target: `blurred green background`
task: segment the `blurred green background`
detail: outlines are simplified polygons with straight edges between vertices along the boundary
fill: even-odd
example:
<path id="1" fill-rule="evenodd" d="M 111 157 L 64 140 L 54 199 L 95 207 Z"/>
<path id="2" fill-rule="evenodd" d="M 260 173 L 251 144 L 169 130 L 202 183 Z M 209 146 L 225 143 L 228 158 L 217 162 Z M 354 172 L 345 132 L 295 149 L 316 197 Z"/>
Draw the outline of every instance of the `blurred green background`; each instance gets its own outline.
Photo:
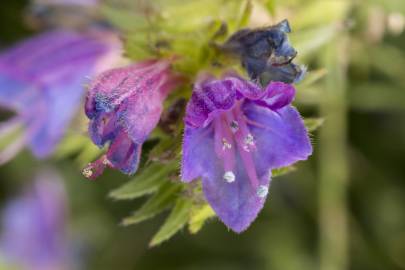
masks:
<path id="1" fill-rule="evenodd" d="M 51 159 L 44 163 L 58 168 L 66 181 L 70 204 L 69 228 L 71 237 L 83 257 L 85 269 L 109 270 L 114 269 L 218 269 L 329 270 L 355 269 L 378 270 L 405 269 L 405 50 L 405 36 L 404 32 L 405 0 L 368 0 L 358 1 L 332 0 L 289 0 L 285 1 L 263 1 L 263 6 L 273 13 L 272 23 L 284 18 L 289 18 L 293 31 L 291 39 L 299 54 L 299 62 L 309 66 L 309 78 L 316 79 L 315 83 L 305 81 L 300 85 L 296 103 L 303 115 L 312 117 L 317 116 L 324 118 L 324 125 L 312 135 L 315 152 L 310 160 L 299 164 L 296 171 L 273 180 L 270 195 L 260 216 L 248 230 L 239 236 L 231 232 L 216 219 L 210 220 L 198 234 L 190 235 L 185 229 L 169 241 L 155 248 L 148 248 L 149 240 L 159 227 L 167 214 L 134 226 L 118 226 L 122 218 L 142 204 L 143 200 L 114 202 L 106 196 L 110 191 L 126 181 L 128 177 L 109 171 L 95 183 L 85 180 L 73 159 Z M 0 168 L 0 200 L 1 206 L 18 193 L 22 186 L 31 180 L 33 172 L 45 164 L 37 161 L 25 151 L 10 163 Z M 33 30 L 27 27 L 22 17 L 29 2 L 19 0 L 3 1 L 0 11 L 0 47 L 4 48 L 32 34 Z M 267 22 L 257 14 L 250 19 L 254 25 L 262 25 Z M 2 113 L 2 119 L 9 115 Z"/>

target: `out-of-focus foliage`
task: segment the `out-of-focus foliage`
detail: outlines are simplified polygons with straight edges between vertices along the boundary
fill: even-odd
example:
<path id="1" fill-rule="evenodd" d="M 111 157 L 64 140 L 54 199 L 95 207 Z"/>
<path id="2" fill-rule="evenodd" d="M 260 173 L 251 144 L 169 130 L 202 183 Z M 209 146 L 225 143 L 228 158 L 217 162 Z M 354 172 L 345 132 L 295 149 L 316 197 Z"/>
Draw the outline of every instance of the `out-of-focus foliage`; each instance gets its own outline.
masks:
<path id="1" fill-rule="evenodd" d="M 127 177 L 115 172 L 108 172 L 96 182 L 89 182 L 80 177 L 80 168 L 103 152 L 89 143 L 81 118 L 64 140 L 51 163 L 60 168 L 66 178 L 71 202 L 71 230 L 79 252 L 85 255 L 87 269 L 279 269 L 287 270 L 308 269 L 405 269 L 405 194 L 403 158 L 405 154 L 404 128 L 405 86 L 405 37 L 401 21 L 405 15 L 405 2 L 398 0 L 288 0 L 284 1 L 264 0 L 242 1 L 194 0 L 190 1 L 170 0 L 155 1 L 105 0 L 101 8 L 103 15 L 123 31 L 127 56 L 134 60 L 152 56 L 173 57 L 180 55 L 176 68 L 192 78 L 201 67 L 216 72 L 218 63 L 235 66 L 239 64 L 222 59 L 215 48 L 235 30 L 245 26 L 267 26 L 287 17 L 292 27 L 291 42 L 298 52 L 298 61 L 308 66 L 309 72 L 306 78 L 299 84 L 295 104 L 307 117 L 305 123 L 313 135 L 315 153 L 310 162 L 275 171 L 269 199 L 257 222 L 246 232 L 239 236 L 228 232 L 217 222 L 211 209 L 201 198 L 201 188 L 198 184 L 186 186 L 178 182 L 178 160 L 180 153 L 181 129 L 169 135 L 159 128 L 145 146 L 140 170 L 135 176 Z M 15 194 L 39 164 L 27 153 L 23 153 L 16 160 L 0 169 L 2 202 Z M 18 23 L 12 32 L 10 27 L 0 30 L 0 46 L 29 32 L 20 25 L 23 1 L 9 1 L 2 5 L 1 25 L 12 25 Z M 329 254 L 341 256 L 345 262 L 330 260 L 330 268 L 318 262 Z M 190 96 L 191 88 L 179 90 L 178 95 L 167 100 L 167 108 L 178 98 Z M 171 241 L 147 251 L 148 242 L 154 247 L 177 233 Z M 342 212 L 346 218 L 347 231 L 339 227 Z M 342 245 L 335 238 L 342 234 L 348 242 Z M 123 224 L 139 224 L 125 228 L 116 226 L 122 220 Z M 333 151 L 345 148 L 345 155 Z M 332 236 L 325 240 L 319 234 Z M 323 129 L 323 134 L 318 136 L 318 128 Z M 174 125 L 180 127 L 181 118 Z M 336 177 L 325 180 L 325 175 Z M 166 214 L 158 215 L 168 209 Z"/>

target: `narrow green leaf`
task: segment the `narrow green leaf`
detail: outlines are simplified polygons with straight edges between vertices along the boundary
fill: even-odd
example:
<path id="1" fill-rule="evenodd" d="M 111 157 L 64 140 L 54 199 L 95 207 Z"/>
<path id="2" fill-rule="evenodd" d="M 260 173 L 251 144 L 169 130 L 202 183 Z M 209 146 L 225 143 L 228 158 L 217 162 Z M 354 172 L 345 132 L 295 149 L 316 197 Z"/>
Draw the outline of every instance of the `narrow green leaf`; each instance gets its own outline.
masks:
<path id="1" fill-rule="evenodd" d="M 334 23 L 344 20 L 346 17 L 350 7 L 350 1 L 346 0 L 326 0 L 321 1 L 311 1 L 310 3 L 306 3 L 299 11 L 292 19 L 292 24 L 294 29 L 299 29 L 306 28 L 312 26 L 316 26 Z"/>
<path id="2" fill-rule="evenodd" d="M 355 85 L 351 87 L 349 94 L 350 104 L 351 107 L 357 110 L 368 111 L 400 112 L 405 111 L 405 92 L 402 86 L 390 83 L 371 82 L 359 85 Z"/>
<path id="3" fill-rule="evenodd" d="M 304 123 L 308 131 L 308 132 L 312 132 L 316 130 L 323 125 L 324 121 L 324 118 L 305 118 L 304 121 Z"/>
<path id="4" fill-rule="evenodd" d="M 155 162 L 149 166 L 144 169 L 139 173 L 130 181 L 118 188 L 110 192 L 109 197 L 119 200 L 134 199 L 154 192 L 166 181 L 168 181 L 168 174 L 172 171 L 177 170 L 177 165 L 174 161 L 168 164 L 163 164 Z"/>
<path id="5" fill-rule="evenodd" d="M 0 137 L 0 150 L 4 149 L 5 148 L 11 144 L 16 140 L 22 136 L 24 132 L 23 123 L 18 122 L 20 121 L 8 120 L 14 122 L 5 122 L 3 127 L 2 128 L 1 126 L 2 130 Z"/>
<path id="6" fill-rule="evenodd" d="M 306 87 L 303 89 L 299 88 L 301 87 L 296 87 L 300 90 L 296 92 L 295 104 L 296 103 L 297 103 L 309 106 L 315 106 L 319 105 L 322 100 L 322 96 L 324 92 L 324 88 L 322 84 L 315 84 L 309 87 Z"/>
<path id="7" fill-rule="evenodd" d="M 173 138 L 173 137 L 162 138 L 156 146 L 151 150 L 149 154 L 149 158 L 154 161 L 166 161 L 170 160 L 173 161 L 173 159 L 179 159 L 182 143 L 182 134 L 180 134 Z"/>
<path id="8" fill-rule="evenodd" d="M 173 205 L 178 195 L 178 193 L 181 189 L 181 184 L 174 183 L 167 181 L 144 205 L 131 216 L 125 218 L 121 223 L 126 226 L 128 225 L 135 224 L 153 217 Z"/>
<path id="9" fill-rule="evenodd" d="M 190 0 L 188 1 L 180 1 L 174 2 L 170 5 L 166 5 L 161 11 L 161 16 L 163 20 L 160 24 L 160 27 L 166 31 L 176 33 L 190 33 L 209 25 L 218 14 L 219 8 L 219 0 Z"/>
<path id="10" fill-rule="evenodd" d="M 405 14 L 405 2 L 400 0 L 371 0 L 367 1 L 364 1 L 364 3 L 366 3 L 370 5 L 377 5 L 385 9 L 386 11 L 391 12 L 400 12 L 404 14 Z"/>
<path id="11" fill-rule="evenodd" d="M 139 60 L 151 57 L 157 55 L 158 51 L 157 46 L 157 38 L 152 31 L 137 31 L 136 32 L 132 32 L 126 35 L 125 48 L 126 56 L 134 60 Z"/>
<path id="12" fill-rule="evenodd" d="M 405 80 L 403 68 L 405 65 L 405 55 L 402 50 L 396 47 L 388 45 L 381 45 L 377 47 L 371 47 L 368 51 L 370 59 L 372 66 L 379 70 L 382 73 L 388 76 L 392 79 L 396 81 L 400 81 L 401 83 L 405 83 Z"/>
<path id="13" fill-rule="evenodd" d="M 236 30 L 246 26 L 248 24 L 250 17 L 252 11 L 253 5 L 251 0 L 244 0 L 241 5 L 239 18 L 237 20 L 237 28 Z"/>
<path id="14" fill-rule="evenodd" d="M 273 178 L 276 177 L 280 176 L 285 175 L 292 172 L 296 170 L 297 169 L 293 166 L 287 166 L 289 167 L 284 167 L 272 170 L 272 176 Z"/>
<path id="15" fill-rule="evenodd" d="M 192 204 L 191 200 L 183 198 L 179 198 L 176 202 L 175 206 L 163 225 L 160 229 L 151 240 L 150 247 L 158 245 L 164 241 L 168 240 L 170 238 L 177 232 L 183 228 L 189 219 Z"/>
<path id="16" fill-rule="evenodd" d="M 338 34 L 339 32 L 335 25 L 325 25 L 327 26 L 322 26 L 301 31 L 294 32 L 290 34 L 291 43 L 293 44 L 295 48 L 299 53 L 298 57 L 304 57 L 312 53 L 316 52 L 323 46 L 332 40 L 334 36 Z"/>
<path id="17" fill-rule="evenodd" d="M 194 206 L 192 210 L 191 209 L 191 214 L 190 218 L 188 222 L 188 226 L 190 233 L 195 234 L 199 231 L 200 231 L 206 220 L 215 216 L 216 215 L 212 208 L 207 204 L 205 204 L 201 206 Z"/>
<path id="18" fill-rule="evenodd" d="M 99 148 L 95 145 L 89 140 L 87 140 L 81 149 L 82 150 L 76 159 L 76 162 L 82 167 L 98 158 L 103 152 L 104 150 Z"/>
<path id="19" fill-rule="evenodd" d="M 265 0 L 263 1 L 266 8 L 268 10 L 271 15 L 275 15 L 276 8 L 276 4 L 275 2 L 277 1 L 273 0 Z"/>
<path id="20" fill-rule="evenodd" d="M 317 69 L 319 70 L 314 70 L 307 72 L 303 81 L 300 82 L 299 87 L 296 87 L 300 89 L 300 90 L 312 85 L 324 78 L 327 74 L 327 70 L 325 69 Z"/>
<path id="21" fill-rule="evenodd" d="M 55 152 L 55 157 L 58 158 L 62 158 L 66 157 L 70 155 L 77 154 L 84 148 L 87 143 L 90 143 L 90 139 L 88 137 L 78 133 L 73 133 L 67 135 L 58 146 Z"/>
<path id="22" fill-rule="evenodd" d="M 136 1 L 131 2 L 127 1 L 120 1 L 119 3 L 116 1 L 107 1 L 110 3 L 104 3 L 100 5 L 100 10 L 102 15 L 108 19 L 112 24 L 122 30 L 127 31 L 144 30 L 151 26 L 150 25 L 146 17 L 142 13 L 142 9 L 148 7 L 141 7 L 140 1 Z"/>

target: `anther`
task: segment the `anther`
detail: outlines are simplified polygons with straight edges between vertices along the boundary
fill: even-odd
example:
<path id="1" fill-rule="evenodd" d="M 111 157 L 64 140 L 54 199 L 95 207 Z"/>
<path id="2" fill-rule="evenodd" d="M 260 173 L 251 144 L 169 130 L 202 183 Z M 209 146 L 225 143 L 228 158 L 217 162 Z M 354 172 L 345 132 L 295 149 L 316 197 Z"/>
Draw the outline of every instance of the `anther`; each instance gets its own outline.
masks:
<path id="1" fill-rule="evenodd" d="M 254 139 L 253 135 L 249 133 L 245 138 L 244 143 L 245 141 L 245 144 L 253 146 L 254 144 Z"/>
<path id="2" fill-rule="evenodd" d="M 233 133 L 236 133 L 239 129 L 239 125 L 237 121 L 233 120 L 230 122 L 230 127 Z"/>
<path id="3" fill-rule="evenodd" d="M 230 144 L 224 137 L 222 140 L 223 146 L 223 150 L 230 149 L 232 148 L 232 144 Z"/>
<path id="4" fill-rule="evenodd" d="M 235 178 L 235 174 L 231 171 L 228 171 L 224 173 L 223 178 L 226 182 L 230 183 L 234 182 L 236 177 Z"/>
<path id="5" fill-rule="evenodd" d="M 87 178 L 89 178 L 93 175 L 92 166 L 90 165 L 88 166 L 82 170 L 82 174 Z"/>
<path id="6" fill-rule="evenodd" d="M 256 192 L 258 197 L 261 198 L 265 198 L 267 196 L 268 192 L 268 187 L 264 186 L 265 185 L 260 185 L 257 189 L 257 191 Z"/>

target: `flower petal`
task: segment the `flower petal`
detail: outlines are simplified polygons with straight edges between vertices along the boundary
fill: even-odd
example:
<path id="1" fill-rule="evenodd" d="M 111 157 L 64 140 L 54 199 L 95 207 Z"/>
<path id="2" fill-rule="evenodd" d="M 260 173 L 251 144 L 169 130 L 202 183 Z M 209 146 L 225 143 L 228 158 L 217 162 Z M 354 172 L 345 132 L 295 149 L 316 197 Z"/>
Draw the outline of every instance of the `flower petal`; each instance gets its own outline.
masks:
<path id="1" fill-rule="evenodd" d="M 163 109 L 163 103 L 165 96 L 162 96 L 160 89 L 152 86 L 152 87 L 138 95 L 129 96 L 120 106 L 120 114 L 119 121 L 121 126 L 127 131 L 130 138 L 137 143 L 143 143 L 158 123 Z"/>
<path id="2" fill-rule="evenodd" d="M 83 93 L 83 78 L 82 76 L 72 77 L 69 82 L 62 85 L 56 86 L 51 91 L 47 91 L 42 98 L 37 100 L 35 108 L 35 112 L 31 112 L 31 116 L 27 115 L 25 117 L 28 127 L 27 132 L 30 133 L 29 140 L 29 146 L 35 155 L 41 158 L 45 157 L 51 153 L 63 135 L 76 111 L 78 110 Z M 88 74 L 87 69 L 89 68 L 83 69 L 82 74 Z M 28 111 L 23 114 L 30 114 L 30 112 Z"/>
<path id="3" fill-rule="evenodd" d="M 67 31 L 51 31 L 23 42 L 1 54 L 0 59 L 0 105 L 14 110 L 22 117 L 27 129 L 27 140 L 33 153 L 38 157 L 43 158 L 51 153 L 62 136 L 80 103 L 84 88 L 86 77 L 94 74 L 99 59 L 110 51 L 112 44 L 103 41 L 90 35 Z"/>
<path id="4" fill-rule="evenodd" d="M 234 106 L 235 101 L 244 98 L 253 99 L 258 99 L 263 95 L 263 91 L 258 86 L 251 82 L 244 80 L 233 72 L 225 74 L 224 79 L 216 80 L 211 77 L 206 76 L 205 74 L 201 75 L 194 87 L 192 96 L 187 106 L 185 122 L 190 125 L 195 127 L 206 126 L 210 123 L 215 116 L 224 111 L 230 110 Z"/>
<path id="5" fill-rule="evenodd" d="M 186 125 L 184 133 L 182 162 L 181 171 L 182 181 L 186 182 L 190 182 L 196 179 L 204 174 L 207 170 L 211 170 L 211 171 L 216 169 L 213 162 L 213 158 L 215 157 L 214 134 L 214 130 L 210 124 L 208 127 L 202 128 L 194 128 Z"/>
<path id="6" fill-rule="evenodd" d="M 304 65 L 298 65 L 291 63 L 285 65 L 279 66 L 267 65 L 266 69 L 261 73 L 259 80 L 262 85 L 267 85 L 273 81 L 277 81 L 287 83 L 297 83 L 303 79 L 306 73 L 307 69 Z"/>
<path id="7" fill-rule="evenodd" d="M 135 172 L 138 166 L 142 145 L 159 121 L 163 108 L 163 103 L 168 94 L 179 84 L 180 78 L 171 71 L 171 60 L 149 60 L 121 68 L 113 69 L 100 74 L 91 85 L 86 98 L 85 111 L 90 121 L 89 132 L 94 143 L 101 147 L 106 143 L 110 142 L 107 159 L 111 167 L 118 169 L 127 174 L 131 174 Z M 92 175 L 86 171 L 85 174 Z"/>
<path id="8" fill-rule="evenodd" d="M 24 269 L 71 269 L 68 265 L 69 255 L 69 245 L 66 236 L 66 196 L 62 181 L 60 177 L 52 171 L 45 171 L 38 175 L 34 182 L 32 187 L 8 204 L 2 214 L 2 231 L 0 245 L 1 252 L 10 262 L 20 266 Z"/>
<path id="9" fill-rule="evenodd" d="M 122 130 L 115 138 L 111 144 L 108 150 L 107 155 L 107 159 L 111 167 L 118 169 L 124 173 L 129 174 L 133 174 L 137 170 L 139 163 L 141 151 L 141 144 L 137 144 L 132 141 L 128 136 L 126 132 Z"/>
<path id="10" fill-rule="evenodd" d="M 195 127 L 207 126 L 218 113 L 231 109 L 236 101 L 237 92 L 235 87 L 232 87 L 233 83 L 232 80 L 223 81 L 217 80 L 213 80 L 208 82 L 196 83 L 193 90 L 193 93 L 186 109 L 185 123 Z"/>
<path id="11" fill-rule="evenodd" d="M 105 113 L 101 114 L 90 120 L 89 127 L 89 135 L 92 140 L 98 147 L 103 148 L 104 144 L 116 137 L 117 130 L 116 126 L 117 122 L 117 115 L 113 112 L 109 113 Z"/>
<path id="12" fill-rule="evenodd" d="M 257 151 L 256 166 L 266 167 L 270 169 L 278 168 L 288 166 L 298 161 L 307 159 L 312 153 L 312 148 L 308 133 L 300 116 L 297 110 L 291 106 L 287 106 L 275 111 L 269 109 L 258 105 L 252 102 L 248 102 L 244 105 L 243 110 L 246 116 L 249 129 L 255 140 Z"/>
<path id="13" fill-rule="evenodd" d="M 109 112 L 121 104 L 124 100 L 133 95 L 138 95 L 148 91 L 152 87 L 156 88 L 156 84 L 162 83 L 161 78 L 169 71 L 170 62 L 168 61 L 147 60 L 127 67 L 109 70 L 102 73 L 91 83 L 86 99 L 85 110 L 86 114 L 90 119 L 100 112 Z"/>
<path id="14" fill-rule="evenodd" d="M 0 70 L 0 107 L 15 111 L 18 111 L 26 108 L 26 104 L 29 104 L 35 101 L 36 94 L 36 90 L 33 90 L 34 86 L 29 87 L 27 83 L 20 81 L 15 80 L 4 74 L 3 75 Z"/>
<path id="15" fill-rule="evenodd" d="M 185 132 L 183 148 L 182 173 L 182 181 L 189 182 L 199 177 L 202 177 L 203 189 L 206 199 L 223 222 L 234 231 L 239 233 L 245 230 L 257 216 L 264 204 L 265 198 L 257 195 L 258 189 L 252 185 L 246 172 L 247 171 L 239 153 L 236 154 L 236 164 L 234 172 L 235 176 L 235 181 L 229 184 L 224 178 L 225 171 L 222 160 L 218 158 L 215 152 L 214 132 L 211 124 L 207 128 L 198 128 L 186 127 Z M 259 183 L 261 188 L 268 189 L 270 178 L 270 172 L 267 167 L 260 167 L 256 172 L 259 177 Z"/>
<path id="16" fill-rule="evenodd" d="M 224 180 L 224 171 L 219 162 L 216 162 L 217 168 L 214 170 L 207 171 L 202 178 L 203 189 L 206 199 L 222 221 L 235 232 L 239 233 L 247 229 L 256 218 L 263 206 L 266 197 L 258 197 L 258 189 L 252 186 L 249 179 L 240 157 L 238 156 L 236 170 L 234 171 L 235 177 L 235 182 L 229 183 Z M 261 188 L 268 190 L 270 181 L 269 170 L 261 172 L 261 176 L 259 179 Z"/>
<path id="17" fill-rule="evenodd" d="M 285 106 L 290 104 L 294 99 L 295 91 L 294 86 L 280 82 L 271 82 L 266 88 L 263 95 L 260 99 L 255 102 L 258 104 L 264 106 L 272 110 L 277 110 Z"/>

